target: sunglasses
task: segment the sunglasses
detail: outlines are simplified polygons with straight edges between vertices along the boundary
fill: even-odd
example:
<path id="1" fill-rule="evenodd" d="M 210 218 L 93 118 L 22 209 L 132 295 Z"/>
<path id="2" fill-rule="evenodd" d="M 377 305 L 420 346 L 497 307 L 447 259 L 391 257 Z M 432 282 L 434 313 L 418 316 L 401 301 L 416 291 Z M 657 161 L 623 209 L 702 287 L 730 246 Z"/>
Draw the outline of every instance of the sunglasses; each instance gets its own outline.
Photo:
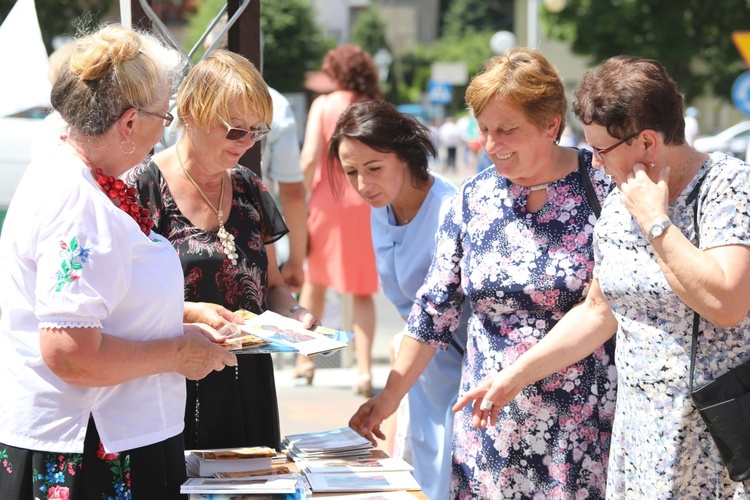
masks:
<path id="1" fill-rule="evenodd" d="M 225 136 L 227 140 L 237 141 L 243 139 L 250 133 L 250 139 L 255 142 L 259 141 L 266 137 L 271 131 L 266 125 L 260 125 L 259 127 L 249 130 L 233 127 L 232 127 L 222 119 L 219 120 L 227 127 L 227 132 Z"/>
<path id="2" fill-rule="evenodd" d="M 139 109 L 138 111 L 142 113 L 156 117 L 161 118 L 163 122 L 163 126 L 166 127 L 170 126 L 174 119 L 173 115 L 169 113 L 162 114 L 158 113 L 151 112 L 146 110 Z"/>

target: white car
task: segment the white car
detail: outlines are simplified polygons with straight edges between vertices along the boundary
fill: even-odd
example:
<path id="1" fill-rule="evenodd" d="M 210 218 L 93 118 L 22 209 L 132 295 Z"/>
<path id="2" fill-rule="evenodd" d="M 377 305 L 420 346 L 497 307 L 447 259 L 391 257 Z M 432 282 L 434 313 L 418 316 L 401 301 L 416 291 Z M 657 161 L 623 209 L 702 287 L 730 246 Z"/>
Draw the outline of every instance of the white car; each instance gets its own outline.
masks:
<path id="1" fill-rule="evenodd" d="M 705 136 L 695 139 L 694 144 L 695 149 L 701 152 L 709 153 L 719 151 L 742 159 L 746 159 L 747 150 L 750 143 L 750 120 L 746 120 L 738 123 L 713 136 Z"/>
<path id="2" fill-rule="evenodd" d="M 32 143 L 43 131 L 43 119 L 35 118 L 3 117 L 0 121 L 0 225 L 14 192 L 26 168 L 30 163 Z"/>

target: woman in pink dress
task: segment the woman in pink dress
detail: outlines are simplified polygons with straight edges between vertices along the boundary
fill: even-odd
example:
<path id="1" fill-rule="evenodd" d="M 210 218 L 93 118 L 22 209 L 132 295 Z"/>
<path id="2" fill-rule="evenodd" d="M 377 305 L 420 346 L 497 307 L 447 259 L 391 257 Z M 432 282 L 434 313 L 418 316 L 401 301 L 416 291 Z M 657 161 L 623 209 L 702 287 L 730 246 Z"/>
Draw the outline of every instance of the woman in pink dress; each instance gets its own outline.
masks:
<path id="1" fill-rule="evenodd" d="M 375 329 L 375 309 L 372 295 L 378 290 L 378 280 L 370 229 L 370 207 L 343 178 L 329 178 L 328 159 L 324 153 L 329 139 L 342 112 L 354 101 L 383 98 L 378 83 L 378 73 L 370 55 L 358 46 L 343 45 L 328 52 L 324 59 L 322 70 L 337 84 L 337 91 L 315 98 L 309 112 L 304 143 L 301 153 L 301 166 L 305 176 L 305 184 L 310 190 L 308 226 L 309 239 L 306 280 L 301 292 L 299 303 L 322 318 L 325 305 L 326 291 L 329 286 L 339 293 L 353 295 L 353 328 L 355 335 L 355 348 L 359 377 L 354 389 L 369 398 L 372 391 L 370 371 L 372 346 Z M 299 356 L 295 370 L 295 376 L 307 378 L 308 384 L 312 383 L 314 365 L 310 359 Z"/>

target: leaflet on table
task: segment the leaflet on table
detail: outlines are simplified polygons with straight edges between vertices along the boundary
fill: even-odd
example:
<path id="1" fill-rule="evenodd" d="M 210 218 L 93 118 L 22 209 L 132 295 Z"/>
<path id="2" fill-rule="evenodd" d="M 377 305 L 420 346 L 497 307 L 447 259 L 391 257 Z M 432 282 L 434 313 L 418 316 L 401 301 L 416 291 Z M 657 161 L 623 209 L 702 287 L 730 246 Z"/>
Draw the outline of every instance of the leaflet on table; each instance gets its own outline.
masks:
<path id="1" fill-rule="evenodd" d="M 399 491 L 381 492 L 375 492 L 351 494 L 352 495 L 339 493 L 331 494 L 315 494 L 312 498 L 315 500 L 414 500 L 415 497 L 406 491 L 400 490 Z M 219 500 L 217 499 L 210 499 L 213 500 Z"/>
<path id="2" fill-rule="evenodd" d="M 299 321 L 284 316 L 271 311 L 267 311 L 259 315 L 253 315 L 244 311 L 237 311 L 236 314 L 241 315 L 246 323 L 237 326 L 243 332 L 271 343 L 293 349 L 307 356 L 317 354 L 331 352 L 347 346 L 348 336 L 345 332 L 329 329 L 321 329 L 321 331 L 338 331 L 346 337 L 346 341 L 337 340 L 328 335 L 305 329 Z"/>
<path id="3" fill-rule="evenodd" d="M 319 492 L 356 492 L 379 491 L 408 490 L 419 490 L 420 486 L 409 471 L 397 471 L 395 472 L 382 472 L 368 473 L 364 472 L 346 473 L 306 473 L 305 475 L 315 496 Z"/>

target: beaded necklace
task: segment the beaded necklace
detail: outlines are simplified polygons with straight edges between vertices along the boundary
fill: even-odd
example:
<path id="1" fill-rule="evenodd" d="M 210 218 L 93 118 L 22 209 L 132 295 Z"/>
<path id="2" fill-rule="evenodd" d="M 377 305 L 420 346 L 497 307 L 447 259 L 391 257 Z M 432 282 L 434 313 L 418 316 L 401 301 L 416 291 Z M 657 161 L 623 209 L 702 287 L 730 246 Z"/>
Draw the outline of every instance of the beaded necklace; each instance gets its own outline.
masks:
<path id="1" fill-rule="evenodd" d="M 112 176 L 106 176 L 100 167 L 95 170 L 97 183 L 101 186 L 109 198 L 122 210 L 131 216 L 139 226 L 141 230 L 145 235 L 149 236 L 154 223 L 152 219 L 150 210 L 139 205 L 136 195 L 138 191 L 133 187 L 128 187 L 123 181 Z"/>
<path id="2" fill-rule="evenodd" d="M 176 145 L 175 150 L 179 165 L 187 177 L 212 210 L 216 213 L 218 219 L 219 227 L 217 234 L 222 246 L 223 252 L 233 265 L 237 265 L 237 260 L 238 256 L 234 242 L 234 236 L 225 229 L 223 222 L 223 213 L 221 209 L 221 204 L 224 196 L 225 180 L 224 174 L 222 174 L 219 202 L 219 208 L 217 209 L 200 188 L 196 182 L 188 172 L 184 166 L 179 152 L 179 148 Z"/>

